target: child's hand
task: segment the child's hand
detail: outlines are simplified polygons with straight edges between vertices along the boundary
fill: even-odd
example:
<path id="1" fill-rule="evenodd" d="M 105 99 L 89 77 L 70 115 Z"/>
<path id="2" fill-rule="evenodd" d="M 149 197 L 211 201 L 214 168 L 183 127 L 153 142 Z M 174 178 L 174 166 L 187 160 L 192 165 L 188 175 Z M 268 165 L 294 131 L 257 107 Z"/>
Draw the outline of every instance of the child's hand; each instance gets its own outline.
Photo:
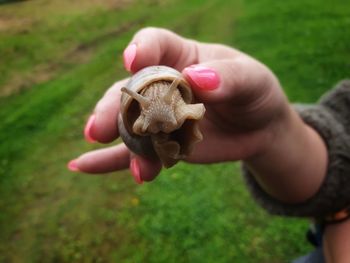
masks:
<path id="1" fill-rule="evenodd" d="M 148 28 L 137 32 L 124 52 L 124 62 L 126 69 L 134 73 L 147 66 L 154 65 L 167 65 L 181 71 L 192 86 L 197 100 L 205 104 L 206 112 L 204 119 L 200 122 L 201 130 L 203 134 L 203 141 L 196 145 L 193 153 L 187 161 L 195 163 L 207 163 L 247 159 L 252 159 L 265 153 L 283 131 L 281 127 L 288 127 L 292 114 L 287 100 L 276 77 L 267 67 L 251 57 L 239 51 L 229 47 L 217 44 L 206 44 L 183 38 L 167 30 L 154 28 Z M 92 173 L 103 173 L 126 168 L 130 165 L 133 174 L 139 183 L 143 180 L 150 181 L 158 174 L 161 168 L 160 163 L 155 163 L 130 153 L 124 144 L 87 153 L 70 163 L 71 169 Z M 124 80 L 114 84 L 97 104 L 93 116 L 87 124 L 85 135 L 89 139 L 104 143 L 113 141 L 118 138 L 117 117 L 119 110 L 120 88 L 126 84 Z"/>

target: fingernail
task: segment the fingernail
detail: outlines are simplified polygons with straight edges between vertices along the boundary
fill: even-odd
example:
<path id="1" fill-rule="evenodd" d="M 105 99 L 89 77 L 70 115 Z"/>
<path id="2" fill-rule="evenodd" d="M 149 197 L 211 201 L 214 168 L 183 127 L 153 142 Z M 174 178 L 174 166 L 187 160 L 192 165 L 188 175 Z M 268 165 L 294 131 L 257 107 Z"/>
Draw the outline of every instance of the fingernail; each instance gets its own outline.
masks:
<path id="1" fill-rule="evenodd" d="M 131 72 L 131 67 L 134 60 L 136 56 L 137 47 L 136 44 L 131 44 L 124 50 L 123 55 L 124 62 L 124 66 L 127 71 Z"/>
<path id="2" fill-rule="evenodd" d="M 75 172 L 80 172 L 79 168 L 78 168 L 76 159 L 72 160 L 67 164 L 67 167 L 70 171 Z"/>
<path id="3" fill-rule="evenodd" d="M 94 114 L 90 116 L 86 125 L 84 129 L 84 136 L 87 142 L 92 143 L 96 142 L 96 140 L 92 137 L 91 133 L 91 129 L 94 123 L 95 119 L 95 114 Z"/>
<path id="4" fill-rule="evenodd" d="M 133 176 L 136 182 L 136 183 L 141 184 L 143 183 L 143 181 L 140 174 L 140 169 L 139 164 L 137 160 L 138 159 L 132 159 L 130 163 L 130 169 Z"/>
<path id="5" fill-rule="evenodd" d="M 210 68 L 198 65 L 193 65 L 195 66 L 191 66 L 184 69 L 184 73 L 188 76 L 188 81 L 190 82 L 191 86 L 197 87 L 204 90 L 213 90 L 219 87 L 220 81 L 219 74 L 218 76 L 217 72 Z"/>

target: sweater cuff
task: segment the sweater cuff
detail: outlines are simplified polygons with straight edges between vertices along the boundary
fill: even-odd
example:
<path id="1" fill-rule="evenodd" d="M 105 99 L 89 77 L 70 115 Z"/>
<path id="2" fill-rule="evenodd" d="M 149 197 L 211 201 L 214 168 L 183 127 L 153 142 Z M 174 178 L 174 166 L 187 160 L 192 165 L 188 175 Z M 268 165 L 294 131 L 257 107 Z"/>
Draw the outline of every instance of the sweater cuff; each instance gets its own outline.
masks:
<path id="1" fill-rule="evenodd" d="M 248 188 L 258 203 L 268 211 L 273 214 L 289 216 L 308 217 L 313 217 L 319 219 L 325 218 L 347 207 L 350 203 L 350 137 L 346 132 L 342 124 L 338 122 L 331 112 L 325 107 L 321 105 L 313 106 L 304 106 L 300 105 L 295 107 L 304 122 L 316 130 L 323 139 L 327 147 L 328 153 L 328 163 L 327 174 L 324 181 L 316 194 L 304 202 L 295 204 L 284 203 L 266 193 L 260 186 L 253 176 L 243 164 L 243 172 Z"/>

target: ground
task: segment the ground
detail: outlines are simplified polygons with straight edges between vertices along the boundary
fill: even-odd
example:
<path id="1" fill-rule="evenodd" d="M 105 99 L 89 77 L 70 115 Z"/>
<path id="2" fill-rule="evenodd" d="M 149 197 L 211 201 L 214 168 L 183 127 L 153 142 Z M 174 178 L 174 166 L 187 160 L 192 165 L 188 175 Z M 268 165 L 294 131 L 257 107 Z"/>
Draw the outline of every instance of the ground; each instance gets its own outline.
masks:
<path id="1" fill-rule="evenodd" d="M 83 126 L 97 100 L 114 81 L 127 76 L 122 64 L 121 54 L 134 33 L 141 28 L 148 26 L 166 27 L 188 37 L 208 42 L 219 42 L 239 48 L 266 63 L 278 76 L 290 100 L 311 103 L 340 79 L 349 77 L 350 59 L 350 4 L 313 1 L 274 1 L 270 0 L 250 1 L 149 0 L 139 1 L 29 0 L 8 4 L 0 4 L 0 250 L 0 262 L 285 262 L 312 249 L 303 238 L 309 221 L 270 216 L 255 204 L 246 189 L 237 162 L 205 166 L 182 163 L 171 169 L 163 171 L 156 181 L 139 186 L 135 184 L 127 170 L 102 176 L 90 176 L 68 172 L 65 163 L 84 151 L 100 147 L 86 143 L 82 135 Z"/>

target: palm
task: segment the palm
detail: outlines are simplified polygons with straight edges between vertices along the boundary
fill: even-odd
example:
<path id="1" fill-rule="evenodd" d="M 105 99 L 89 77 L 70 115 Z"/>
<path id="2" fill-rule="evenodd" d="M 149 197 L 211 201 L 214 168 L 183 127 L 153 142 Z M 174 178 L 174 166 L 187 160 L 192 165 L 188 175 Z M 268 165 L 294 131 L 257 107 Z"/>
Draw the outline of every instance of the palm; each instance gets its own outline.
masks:
<path id="1" fill-rule="evenodd" d="M 225 105 L 216 106 L 214 105 L 206 105 L 207 111 L 205 118 L 201 122 L 201 129 L 203 133 L 203 141 L 197 145 L 194 152 L 189 161 L 205 163 L 210 162 L 215 162 L 245 159 L 256 153 L 268 140 L 272 139 L 268 128 L 271 120 L 274 116 L 268 109 L 258 109 L 255 111 L 247 112 L 241 107 L 233 108 L 229 102 L 226 108 Z M 276 111 L 278 111 L 276 102 Z"/>

